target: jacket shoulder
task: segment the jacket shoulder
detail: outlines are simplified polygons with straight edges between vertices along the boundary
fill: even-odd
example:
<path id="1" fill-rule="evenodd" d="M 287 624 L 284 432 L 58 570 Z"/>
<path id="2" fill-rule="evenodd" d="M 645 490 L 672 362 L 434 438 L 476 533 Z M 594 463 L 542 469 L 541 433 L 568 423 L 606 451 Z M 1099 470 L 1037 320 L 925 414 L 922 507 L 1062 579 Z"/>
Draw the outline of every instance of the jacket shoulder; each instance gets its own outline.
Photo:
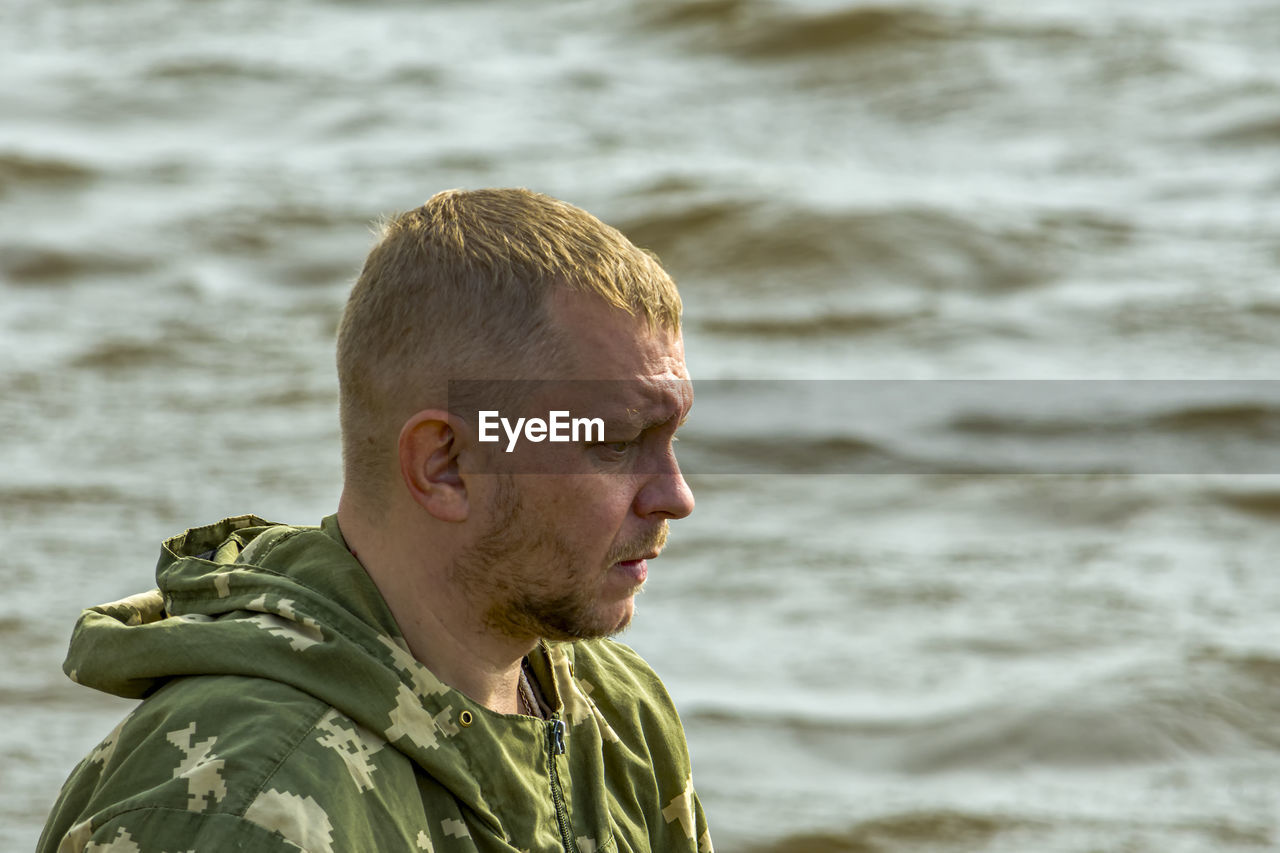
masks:
<path id="1" fill-rule="evenodd" d="M 622 741 L 649 755 L 655 765 L 676 766 L 678 774 L 688 767 L 686 739 L 677 709 L 666 687 L 651 666 L 630 647 L 610 639 L 575 642 L 571 650 L 574 682 L 577 690 L 584 694 Z"/>
<path id="2" fill-rule="evenodd" d="M 602 688 L 606 692 L 598 697 L 594 691 L 590 695 L 595 702 L 610 697 L 624 697 L 628 703 L 641 703 L 649 712 L 659 715 L 676 715 L 675 706 L 665 686 L 656 672 L 641 656 L 627 645 L 611 639 L 575 642 L 571 648 L 575 679 L 581 683 L 585 678 L 590 685 Z"/>
<path id="3" fill-rule="evenodd" d="M 695 791 L 684 729 L 672 698 L 654 670 L 633 648 L 609 639 L 573 643 L 573 680 L 601 715 L 605 742 L 602 752 L 605 776 L 611 781 L 612 816 L 623 837 L 647 839 L 646 850 L 696 850 L 700 853 L 711 853 L 712 846 L 704 812 Z"/>
<path id="4" fill-rule="evenodd" d="M 205 814 L 157 807 L 144 807 L 123 812 L 106 821 L 83 820 L 58 838 L 41 838 L 39 853 L 80 853 L 84 851 L 120 851 L 126 853 L 157 850 L 189 851 L 193 853 L 212 853 L 225 850 L 251 850 L 266 853 L 306 850 L 278 833 L 236 816 L 222 813 Z"/>
<path id="5" fill-rule="evenodd" d="M 120 849 L 188 850 L 275 849 L 276 842 L 290 841 L 278 849 L 333 849 L 337 826 L 359 812 L 367 823 L 370 812 L 402 812 L 405 803 L 388 803 L 394 792 L 363 800 L 360 795 L 373 789 L 374 775 L 410 777 L 408 788 L 413 791 L 412 772 L 382 740 L 316 698 L 287 685 L 264 679 L 239 676 L 203 676 L 174 679 L 146 699 L 72 772 L 51 815 L 39 850 L 81 850 L 90 842 L 121 845 Z M 393 791 L 404 784 L 386 786 Z"/>

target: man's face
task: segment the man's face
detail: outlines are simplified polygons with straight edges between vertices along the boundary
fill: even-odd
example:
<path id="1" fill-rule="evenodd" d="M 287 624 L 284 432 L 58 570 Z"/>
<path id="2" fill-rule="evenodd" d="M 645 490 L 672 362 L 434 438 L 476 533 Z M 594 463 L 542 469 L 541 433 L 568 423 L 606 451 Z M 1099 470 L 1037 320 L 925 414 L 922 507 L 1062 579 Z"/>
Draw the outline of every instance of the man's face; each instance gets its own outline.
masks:
<path id="1" fill-rule="evenodd" d="M 573 639 L 613 635 L 628 626 L 634 610 L 634 596 L 647 578 L 647 560 L 657 556 L 666 540 L 668 521 L 690 514 L 695 501 L 675 462 L 673 437 L 693 401 L 679 333 L 650 330 L 643 318 L 633 318 L 593 297 L 559 292 L 551 299 L 551 314 L 568 345 L 558 380 L 528 402 L 526 410 L 545 418 L 550 409 L 569 409 L 575 417 L 602 417 L 605 422 L 604 442 L 532 443 L 523 440 L 503 461 L 519 470 L 540 472 L 493 474 L 483 512 L 483 531 L 453 566 L 455 579 L 484 607 L 490 627 L 510 636 Z"/>

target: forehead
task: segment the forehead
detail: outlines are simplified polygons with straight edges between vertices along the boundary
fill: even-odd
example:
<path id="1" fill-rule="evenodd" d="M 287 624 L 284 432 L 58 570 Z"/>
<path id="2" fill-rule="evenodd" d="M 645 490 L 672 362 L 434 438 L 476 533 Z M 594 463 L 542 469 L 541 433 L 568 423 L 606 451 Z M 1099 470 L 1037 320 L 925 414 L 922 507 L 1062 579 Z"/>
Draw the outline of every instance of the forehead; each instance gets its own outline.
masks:
<path id="1" fill-rule="evenodd" d="M 632 316 L 593 295 L 578 294 L 561 289 L 553 292 L 550 298 L 549 315 L 561 337 L 563 354 L 557 379 L 626 380 L 644 377 L 688 380 L 684 359 L 683 341 L 679 332 L 663 328 L 651 329 L 643 318 Z"/>
<path id="2" fill-rule="evenodd" d="M 556 379 L 573 380 L 579 394 L 586 392 L 614 410 L 605 414 L 628 419 L 666 412 L 666 417 L 686 411 L 692 402 L 692 390 L 684 358 L 683 340 L 679 332 L 663 328 L 651 329 L 644 318 L 632 316 L 608 304 L 598 297 L 561 290 L 552 293 L 549 313 L 561 336 L 562 352 Z"/>

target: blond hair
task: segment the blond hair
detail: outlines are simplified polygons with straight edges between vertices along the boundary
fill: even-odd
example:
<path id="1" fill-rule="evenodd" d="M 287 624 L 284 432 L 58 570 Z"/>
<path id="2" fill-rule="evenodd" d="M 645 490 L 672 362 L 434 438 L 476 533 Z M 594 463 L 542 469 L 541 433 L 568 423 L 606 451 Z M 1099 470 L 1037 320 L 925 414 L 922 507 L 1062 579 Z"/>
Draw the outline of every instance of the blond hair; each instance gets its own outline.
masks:
<path id="1" fill-rule="evenodd" d="M 347 486 L 367 501 L 378 502 L 398 470 L 397 439 L 404 422 L 418 410 L 442 403 L 450 379 L 533 379 L 550 367 L 556 351 L 556 335 L 547 318 L 546 297 L 554 287 L 591 294 L 634 316 L 642 316 L 652 328 L 680 329 L 681 302 L 674 283 L 654 257 L 587 212 L 559 200 L 523 189 L 486 189 L 474 191 L 449 190 L 436 194 L 421 207 L 387 219 L 349 298 L 338 332 L 337 352 L 344 473 Z"/>

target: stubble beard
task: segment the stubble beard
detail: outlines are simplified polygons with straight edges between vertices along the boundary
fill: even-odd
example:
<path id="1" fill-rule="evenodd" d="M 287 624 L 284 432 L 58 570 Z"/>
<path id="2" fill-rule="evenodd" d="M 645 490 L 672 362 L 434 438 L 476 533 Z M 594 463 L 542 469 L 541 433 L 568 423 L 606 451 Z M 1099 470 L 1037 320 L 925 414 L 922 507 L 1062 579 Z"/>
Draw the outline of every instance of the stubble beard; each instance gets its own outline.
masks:
<path id="1" fill-rule="evenodd" d="M 633 609 L 628 606 L 620 620 L 596 613 L 608 570 L 615 562 L 660 549 L 668 536 L 666 521 L 642 541 L 613 548 L 602 566 L 584 565 L 569 544 L 551 530 L 531 519 L 515 482 L 508 474 L 499 483 L 491 511 L 495 521 L 488 531 L 456 559 L 450 575 L 483 610 L 486 628 L 512 638 L 569 641 L 616 636 L 629 626 Z"/>

